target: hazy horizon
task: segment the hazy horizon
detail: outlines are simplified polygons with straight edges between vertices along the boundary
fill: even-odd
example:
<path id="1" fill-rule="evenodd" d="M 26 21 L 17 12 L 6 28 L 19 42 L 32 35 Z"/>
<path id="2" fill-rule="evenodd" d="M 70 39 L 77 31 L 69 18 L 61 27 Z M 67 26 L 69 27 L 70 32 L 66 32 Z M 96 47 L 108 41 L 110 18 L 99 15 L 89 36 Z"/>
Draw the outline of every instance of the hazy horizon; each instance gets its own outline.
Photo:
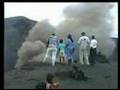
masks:
<path id="1" fill-rule="evenodd" d="M 80 4 L 81 4 L 81 6 L 85 4 L 86 3 L 73 2 L 75 3 L 71 2 L 73 3 L 48 3 L 50 2 L 46 3 L 23 3 L 25 2 L 19 3 L 15 2 L 13 3 L 9 2 L 5 3 L 7 2 L 4 3 L 5 10 L 4 14 L 6 16 L 4 16 L 5 18 L 17 16 L 24 16 L 29 18 L 33 20 L 40 21 L 46 19 L 48 19 L 53 26 L 54 26 L 58 25 L 61 21 L 65 20 L 66 17 L 65 16 L 63 12 L 66 7 L 75 5 Z M 115 17 L 117 16 L 117 13 L 118 9 L 117 11 L 118 6 L 117 3 L 112 3 L 110 4 L 114 4 L 113 10 L 112 8 L 110 14 Z M 34 11 L 33 12 L 33 13 L 30 12 Z"/>

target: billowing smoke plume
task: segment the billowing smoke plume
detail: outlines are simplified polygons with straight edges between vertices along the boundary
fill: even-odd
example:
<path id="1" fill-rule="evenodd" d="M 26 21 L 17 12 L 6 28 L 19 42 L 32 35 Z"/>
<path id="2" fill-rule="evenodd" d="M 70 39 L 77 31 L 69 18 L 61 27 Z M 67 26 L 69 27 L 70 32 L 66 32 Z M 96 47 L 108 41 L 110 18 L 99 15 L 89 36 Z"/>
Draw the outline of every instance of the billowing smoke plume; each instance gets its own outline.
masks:
<path id="1" fill-rule="evenodd" d="M 38 23 L 31 29 L 33 30 L 30 30 L 28 37 L 27 36 L 26 40 L 33 41 L 40 40 L 45 43 L 46 43 L 49 36 L 54 32 L 55 32 L 55 28 L 54 27 L 50 25 L 48 21 L 44 20 L 44 21 Z"/>
<path id="2" fill-rule="evenodd" d="M 20 64 L 24 64 L 28 62 L 29 61 L 36 61 L 40 62 L 42 61 L 46 51 L 46 43 L 49 36 L 49 34 L 50 36 L 52 32 L 53 33 L 55 29 L 46 21 L 42 21 L 42 22 L 37 23 L 29 32 L 28 36 L 27 36 L 25 41 L 23 43 L 21 47 L 18 51 L 18 60 L 16 66 L 17 67 L 18 65 L 18 68 Z"/>
<path id="3" fill-rule="evenodd" d="M 35 56 L 39 55 L 39 54 L 44 52 L 45 46 L 46 45 L 39 40 L 33 42 L 31 41 L 25 41 L 22 46 L 18 52 L 19 59 L 30 59 Z"/>
<path id="4" fill-rule="evenodd" d="M 64 14 L 66 18 L 66 20 L 61 23 L 58 27 L 59 31 L 58 33 L 59 37 L 63 38 L 64 39 L 66 38 L 68 33 L 72 33 L 75 43 L 77 43 L 78 38 L 81 36 L 81 32 L 85 31 L 84 32 L 88 35 L 87 36 L 91 38 L 92 35 L 95 35 L 97 40 L 98 40 L 98 51 L 100 51 L 105 55 L 108 57 L 111 53 L 114 48 L 115 44 L 114 43 L 110 38 L 110 34 L 113 30 L 113 23 L 111 23 L 113 19 L 109 12 L 110 10 L 113 6 L 113 4 L 109 3 L 81 3 L 73 6 L 69 6 L 64 9 Z M 76 44 L 76 53 L 78 56 L 78 50 L 77 52 L 78 45 Z"/>
<path id="5" fill-rule="evenodd" d="M 95 35 L 97 40 L 98 40 L 98 51 L 100 51 L 108 57 L 112 52 L 115 46 L 115 44 L 110 37 L 110 33 L 114 30 L 112 21 L 113 19 L 109 12 L 110 10 L 113 6 L 111 3 L 82 3 L 73 6 L 69 6 L 65 8 L 63 12 L 66 18 L 66 20 L 65 20 L 59 24 L 59 26 L 55 28 L 48 23 L 50 22 L 45 21 L 38 23 L 30 30 L 29 34 L 26 38 L 26 40 L 18 51 L 18 61 L 22 60 L 23 61 L 33 60 L 34 61 L 39 61 L 43 59 L 44 55 L 44 51 L 46 50 L 45 45 L 46 41 L 47 43 L 47 38 L 52 34 L 50 33 L 56 32 L 59 38 L 66 40 L 67 34 L 70 33 L 72 34 L 76 48 L 75 49 L 76 54 L 75 55 L 75 59 L 78 59 L 78 48 L 77 41 L 81 35 L 81 32 L 85 31 L 84 32 L 88 35 L 86 36 L 90 37 L 93 35 Z"/>

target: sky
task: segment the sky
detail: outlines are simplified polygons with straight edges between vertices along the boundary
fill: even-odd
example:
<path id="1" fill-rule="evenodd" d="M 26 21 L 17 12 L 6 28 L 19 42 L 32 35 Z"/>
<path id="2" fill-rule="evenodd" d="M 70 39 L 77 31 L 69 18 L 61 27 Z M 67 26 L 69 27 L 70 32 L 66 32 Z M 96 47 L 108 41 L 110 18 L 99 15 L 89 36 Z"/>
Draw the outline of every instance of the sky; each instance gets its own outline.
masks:
<path id="1" fill-rule="evenodd" d="M 4 15 L 6 16 L 4 16 L 5 18 L 9 17 L 18 16 L 25 16 L 33 20 L 40 21 L 44 19 L 50 20 L 49 21 L 50 23 L 55 26 L 59 24 L 63 19 L 64 21 L 64 17 L 62 12 L 65 7 L 72 4 L 73 5 L 78 4 L 76 3 L 32 3 L 34 2 L 30 3 L 12 3 L 8 2 L 10 3 L 4 3 L 5 10 Z"/>
<path id="2" fill-rule="evenodd" d="M 4 5 L 5 10 L 4 13 L 5 17 L 4 15 L 5 18 L 16 16 L 24 16 L 28 18 L 33 20 L 40 21 L 46 19 L 54 26 L 57 26 L 61 21 L 65 20 L 65 15 L 64 17 L 63 12 L 64 8 L 70 5 L 74 5 L 78 4 L 77 2 L 67 3 L 49 3 L 51 2 L 47 3 L 32 3 L 34 2 L 30 3 L 31 2 L 27 3 L 18 3 L 5 2 Z M 117 3 L 113 3 L 115 4 L 113 8 L 112 8 L 110 13 L 114 18 L 114 23 L 115 21 L 114 26 L 115 24 L 114 32 L 111 34 L 117 36 L 116 34 L 118 34 L 118 7 Z M 82 5 L 84 3 L 78 3 Z"/>
<path id="3" fill-rule="evenodd" d="M 114 27 L 113 25 L 114 29 L 113 32 L 111 34 L 112 37 L 118 38 L 118 4 L 116 2 L 114 6 L 110 11 L 111 15 L 114 17 L 113 21 L 114 25 L 113 23 Z"/>

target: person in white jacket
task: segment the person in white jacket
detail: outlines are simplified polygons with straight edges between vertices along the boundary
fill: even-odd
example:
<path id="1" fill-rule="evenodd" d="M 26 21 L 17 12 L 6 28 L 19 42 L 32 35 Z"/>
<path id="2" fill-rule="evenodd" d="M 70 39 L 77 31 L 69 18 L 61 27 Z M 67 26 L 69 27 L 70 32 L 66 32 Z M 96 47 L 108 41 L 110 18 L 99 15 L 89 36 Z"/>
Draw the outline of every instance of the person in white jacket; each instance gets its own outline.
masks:
<path id="1" fill-rule="evenodd" d="M 44 59 L 43 62 L 45 62 L 45 61 L 48 57 L 49 55 L 50 57 L 50 51 L 52 54 L 52 66 L 55 66 L 56 57 L 57 53 L 58 41 L 58 39 L 56 35 L 55 34 L 54 32 L 48 39 L 47 47 L 47 51 Z"/>
<path id="2" fill-rule="evenodd" d="M 79 55 L 80 63 L 83 65 L 84 64 L 90 65 L 88 58 L 88 49 L 90 41 L 88 37 L 86 36 L 85 32 L 82 32 L 81 35 L 83 35 L 79 38 L 78 42 L 79 46 Z M 83 61 L 84 58 L 85 63 Z"/>
<path id="3" fill-rule="evenodd" d="M 96 40 L 94 35 L 92 35 L 92 38 L 90 42 L 90 54 L 89 58 L 91 65 L 94 65 L 95 64 L 96 54 L 97 44 L 97 40 Z"/>

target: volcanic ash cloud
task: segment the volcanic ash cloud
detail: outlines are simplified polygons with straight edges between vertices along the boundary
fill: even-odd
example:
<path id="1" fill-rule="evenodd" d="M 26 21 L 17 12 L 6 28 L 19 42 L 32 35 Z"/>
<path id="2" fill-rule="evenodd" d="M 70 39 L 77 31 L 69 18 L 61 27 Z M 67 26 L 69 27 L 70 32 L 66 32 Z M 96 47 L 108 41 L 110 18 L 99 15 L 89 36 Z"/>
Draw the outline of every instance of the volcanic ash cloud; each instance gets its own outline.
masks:
<path id="1" fill-rule="evenodd" d="M 24 41 L 22 45 L 18 51 L 18 58 L 17 63 L 15 67 L 19 67 L 19 66 L 29 62 L 30 61 L 40 61 L 40 62 L 42 61 L 45 54 L 46 48 L 46 44 L 44 43 L 46 43 L 49 36 L 49 34 L 50 36 L 52 32 L 53 33 L 55 29 L 48 23 L 50 22 L 43 21 L 38 23 L 29 31 L 29 32 L 28 36 L 27 36 L 25 41 Z"/>
<path id="2" fill-rule="evenodd" d="M 98 40 L 98 51 L 100 51 L 108 57 L 112 52 L 115 46 L 115 44 L 110 38 L 110 34 L 113 30 L 114 29 L 113 26 L 114 23 L 112 22 L 114 17 L 113 18 L 110 14 L 110 11 L 111 9 L 114 5 L 110 3 L 82 3 L 73 6 L 69 6 L 64 9 L 64 14 L 66 18 L 66 20 L 61 23 L 58 27 L 58 33 L 59 37 L 63 38 L 64 39 L 66 38 L 68 33 L 72 33 L 75 43 L 77 43 L 78 38 L 81 36 L 81 32 L 83 32 L 83 30 L 90 39 L 92 35 L 95 35 L 97 40 Z M 78 54 L 77 48 L 78 48 L 76 44 L 76 49 L 76 50 Z M 111 23 L 108 22 L 111 21 Z"/>

